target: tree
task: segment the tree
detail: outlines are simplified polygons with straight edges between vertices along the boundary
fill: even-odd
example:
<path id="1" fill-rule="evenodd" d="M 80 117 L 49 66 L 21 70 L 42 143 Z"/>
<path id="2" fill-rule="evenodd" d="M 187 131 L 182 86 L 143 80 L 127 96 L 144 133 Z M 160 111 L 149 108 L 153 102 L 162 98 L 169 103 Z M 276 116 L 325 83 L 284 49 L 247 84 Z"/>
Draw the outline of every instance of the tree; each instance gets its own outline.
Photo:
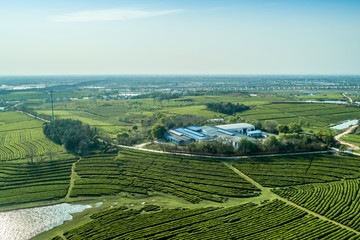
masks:
<path id="1" fill-rule="evenodd" d="M 290 123 L 289 128 L 289 132 L 294 133 L 300 133 L 302 130 L 301 125 L 297 123 Z"/>
<path id="2" fill-rule="evenodd" d="M 321 130 L 317 130 L 314 134 L 315 138 L 329 146 L 333 146 L 335 145 L 335 141 L 333 133 L 328 129 L 319 129 Z"/>
<path id="3" fill-rule="evenodd" d="M 347 151 L 348 149 L 349 148 L 345 145 L 341 144 L 339 148 L 339 151 Z"/>
<path id="4" fill-rule="evenodd" d="M 289 127 L 285 124 L 280 124 L 277 126 L 277 130 L 280 132 L 278 133 L 288 133 L 289 131 Z"/>
<path id="5" fill-rule="evenodd" d="M 97 128 L 91 128 L 88 124 L 83 124 L 80 120 L 65 119 L 63 120 L 58 120 L 54 123 L 45 123 L 43 130 L 45 136 L 54 142 L 60 145 L 64 145 L 65 149 L 69 152 L 80 155 L 86 154 L 91 147 L 96 147 L 98 143 L 97 138 Z"/>
<path id="6" fill-rule="evenodd" d="M 164 137 L 164 135 L 166 131 L 166 129 L 164 125 L 160 123 L 158 123 L 154 125 L 151 129 L 151 137 L 152 135 L 153 139 L 157 139 L 163 137 Z"/>
<path id="7" fill-rule="evenodd" d="M 250 108 L 249 106 L 245 106 L 244 104 L 238 104 L 240 103 L 234 104 L 230 102 L 224 103 L 225 102 L 221 102 L 219 103 L 207 103 L 206 106 L 207 110 L 226 114 L 231 115 L 237 112 L 241 112 L 247 110 L 251 109 Z"/>
<path id="8" fill-rule="evenodd" d="M 255 142 L 248 139 L 244 137 L 244 138 L 241 139 L 239 143 L 239 149 L 243 154 L 248 153 L 254 152 L 259 149 L 258 148 L 257 144 Z"/>
<path id="9" fill-rule="evenodd" d="M 277 130 L 278 122 L 274 120 L 266 120 L 264 126 L 265 130 L 272 133 L 277 133 Z"/>
<path id="10" fill-rule="evenodd" d="M 268 152 L 275 152 L 279 150 L 279 141 L 275 136 L 271 136 L 265 140 L 263 144 L 264 150 Z"/>

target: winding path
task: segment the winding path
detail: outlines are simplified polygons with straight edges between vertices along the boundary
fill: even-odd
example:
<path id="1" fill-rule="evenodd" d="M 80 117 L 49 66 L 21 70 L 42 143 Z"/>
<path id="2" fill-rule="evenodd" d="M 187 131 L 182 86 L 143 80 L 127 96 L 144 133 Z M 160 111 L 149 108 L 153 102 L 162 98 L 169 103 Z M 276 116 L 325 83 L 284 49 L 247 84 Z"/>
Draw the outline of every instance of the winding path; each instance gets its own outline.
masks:
<path id="1" fill-rule="evenodd" d="M 349 100 L 349 101 L 352 105 L 353 101 L 352 98 L 346 95 L 346 93 L 343 93 L 342 95 Z"/>
<path id="2" fill-rule="evenodd" d="M 360 147 L 357 146 L 353 144 L 341 141 L 341 140 L 339 139 L 347 134 L 349 134 L 354 131 L 354 129 L 358 127 L 358 125 L 353 125 L 344 132 L 334 137 L 335 139 L 336 140 L 340 142 L 341 144 L 346 145 L 355 150 L 360 150 Z M 357 155 L 359 154 L 354 154 Z"/>

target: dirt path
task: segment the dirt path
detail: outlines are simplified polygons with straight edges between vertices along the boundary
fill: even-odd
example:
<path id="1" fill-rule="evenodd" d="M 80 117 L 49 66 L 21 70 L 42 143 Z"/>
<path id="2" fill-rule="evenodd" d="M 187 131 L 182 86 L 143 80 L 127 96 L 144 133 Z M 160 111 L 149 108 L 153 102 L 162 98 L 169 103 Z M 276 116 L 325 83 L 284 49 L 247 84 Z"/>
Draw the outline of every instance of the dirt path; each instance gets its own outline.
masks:
<path id="1" fill-rule="evenodd" d="M 354 129 L 358 127 L 358 125 L 354 125 L 352 126 L 344 132 L 340 134 L 335 136 L 335 140 L 339 141 L 341 144 L 346 145 L 355 150 L 360 150 L 360 147 L 357 146 L 353 144 L 341 141 L 340 138 L 346 135 L 347 134 L 349 134 L 354 131 Z M 356 153 L 355 155 L 357 155 Z"/>
<path id="2" fill-rule="evenodd" d="M 75 170 L 76 164 L 81 160 L 78 160 L 72 164 L 71 174 L 70 185 L 67 193 L 65 197 L 65 200 L 69 200 L 71 192 L 73 188 L 75 180 L 76 172 L 75 174 Z"/>
<path id="3" fill-rule="evenodd" d="M 335 140 L 338 140 L 342 137 L 347 134 L 349 134 L 354 131 L 355 128 L 359 126 L 357 125 L 353 125 L 344 132 L 335 136 L 335 138 L 334 136 Z"/>
<path id="4" fill-rule="evenodd" d="M 349 100 L 350 103 L 354 103 L 353 102 L 352 98 L 346 95 L 346 93 L 343 93 L 342 95 Z"/>
<path id="5" fill-rule="evenodd" d="M 276 199 L 278 199 L 285 202 L 285 203 L 304 211 L 322 220 L 330 222 L 336 225 L 346 229 L 359 235 L 360 235 L 360 232 L 357 231 L 351 228 L 340 223 L 330 219 L 324 216 L 298 205 L 297 204 L 279 196 L 271 191 L 271 188 L 264 187 L 253 179 L 248 176 L 233 166 L 231 162 L 225 162 L 223 163 L 237 174 L 255 186 L 262 191 L 262 194 L 266 194 L 269 198 L 269 200 Z"/>
<path id="6" fill-rule="evenodd" d="M 145 142 L 147 143 L 142 143 L 134 146 L 134 147 L 143 149 L 145 145 L 149 144 L 149 142 Z"/>

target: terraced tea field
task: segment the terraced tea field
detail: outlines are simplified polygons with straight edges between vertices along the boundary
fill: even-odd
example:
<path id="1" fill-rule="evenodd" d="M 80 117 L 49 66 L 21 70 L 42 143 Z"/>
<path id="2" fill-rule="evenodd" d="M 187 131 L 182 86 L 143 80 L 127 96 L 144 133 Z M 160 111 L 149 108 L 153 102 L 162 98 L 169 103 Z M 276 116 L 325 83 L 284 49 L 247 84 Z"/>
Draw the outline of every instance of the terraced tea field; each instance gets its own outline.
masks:
<path id="1" fill-rule="evenodd" d="M 64 151 L 63 147 L 55 144 L 47 139 L 44 135 L 41 129 L 37 129 L 22 130 L 14 131 L 0 132 L 0 160 L 13 160 L 18 159 L 29 158 L 31 155 L 36 156 L 40 155 L 41 156 L 47 154 L 50 148 L 52 152 L 60 152 Z"/>
<path id="2" fill-rule="evenodd" d="M 77 239 L 360 239 L 358 235 L 333 224 L 316 218 L 310 215 L 305 212 L 278 200 L 275 200 L 267 204 L 259 206 L 251 203 L 232 207 L 222 208 L 209 207 L 190 210 L 191 209 L 164 209 L 160 211 L 154 207 L 150 207 L 150 213 L 144 213 L 146 207 L 138 210 L 125 207 L 107 210 L 91 216 L 92 221 L 79 227 L 64 233 L 64 237 L 68 240 Z M 52 239 L 62 239 L 59 236 Z"/>
<path id="3" fill-rule="evenodd" d="M 355 179 L 360 177 L 360 158 L 356 156 L 336 156 L 329 154 L 325 154 L 321 155 L 318 154 L 314 155 L 302 155 L 294 156 L 272 157 L 241 159 L 234 163 L 235 167 L 264 186 L 269 187 L 277 187 L 297 185 L 311 183 L 316 183 L 334 181 L 338 181 L 344 179 Z"/>
<path id="4" fill-rule="evenodd" d="M 259 190 L 255 187 L 240 177 L 227 167 L 220 161 L 201 158 L 179 156 L 166 154 L 150 153 L 136 150 L 124 149 L 116 159 L 113 155 L 94 156 L 87 158 L 83 158 L 76 166 L 76 171 L 80 178 L 76 181 L 70 197 L 99 195 L 106 194 L 115 194 L 121 192 L 129 192 L 146 194 L 147 192 L 158 191 L 172 194 L 194 203 L 198 203 L 202 200 L 209 200 L 218 202 L 222 202 L 228 197 L 251 197 L 259 195 Z"/>
<path id="5" fill-rule="evenodd" d="M 28 163 L 0 162 L 0 206 L 8 205 L 12 205 L 24 203 L 59 199 L 64 198 L 67 193 L 69 187 L 72 163 L 76 161 L 75 159 L 63 159 L 65 160 L 44 161 L 40 163 L 32 164 Z"/>
<path id="6" fill-rule="evenodd" d="M 346 142 L 347 142 L 356 146 L 360 147 L 360 135 L 350 134 L 348 134 L 344 136 L 339 140 Z"/>
<path id="7" fill-rule="evenodd" d="M 360 199 L 360 183 L 359 178 L 355 180 L 346 180 L 327 183 L 312 184 L 283 188 L 274 191 L 279 195 L 288 199 L 293 202 L 313 211 L 352 228 L 358 231 L 360 230 L 360 205 L 359 207 Z"/>
<path id="8" fill-rule="evenodd" d="M 55 153 L 64 151 L 63 147 L 55 144 L 46 138 L 42 130 L 42 122 L 32 118 L 24 114 L 16 112 L 5 112 L 0 114 L 0 161 L 9 160 L 14 160 L 45 155 L 49 152 Z"/>

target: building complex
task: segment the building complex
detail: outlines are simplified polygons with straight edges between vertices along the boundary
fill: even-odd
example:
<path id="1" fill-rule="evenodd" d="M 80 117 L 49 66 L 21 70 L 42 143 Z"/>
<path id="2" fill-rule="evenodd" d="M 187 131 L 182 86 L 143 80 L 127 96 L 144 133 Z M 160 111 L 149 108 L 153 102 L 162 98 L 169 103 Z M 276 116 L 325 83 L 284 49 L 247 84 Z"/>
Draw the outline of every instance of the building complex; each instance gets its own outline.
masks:
<path id="1" fill-rule="evenodd" d="M 254 126 L 250 124 L 244 123 L 235 123 L 237 124 L 232 124 L 213 126 L 193 126 L 182 128 L 173 129 L 166 132 L 165 137 L 167 140 L 181 145 L 185 145 L 190 142 L 216 141 L 217 140 L 231 143 L 235 147 L 239 147 L 239 143 L 242 138 L 245 138 L 252 141 L 257 141 L 257 137 L 267 137 L 260 130 L 256 130 Z"/>

